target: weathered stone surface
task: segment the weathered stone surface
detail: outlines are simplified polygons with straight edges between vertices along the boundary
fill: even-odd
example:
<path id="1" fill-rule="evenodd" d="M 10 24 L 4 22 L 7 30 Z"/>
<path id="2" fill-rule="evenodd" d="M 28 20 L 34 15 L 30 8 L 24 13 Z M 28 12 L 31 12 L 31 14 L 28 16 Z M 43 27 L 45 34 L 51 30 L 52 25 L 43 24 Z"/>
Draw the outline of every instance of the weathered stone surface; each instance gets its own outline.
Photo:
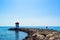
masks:
<path id="1" fill-rule="evenodd" d="M 23 28 L 15 29 L 17 28 L 13 28 L 8 30 L 15 30 L 22 31 L 28 33 L 28 36 L 24 39 L 22 40 L 60 40 L 60 31 L 51 30 L 41 29 L 37 29 L 27 28 Z"/>

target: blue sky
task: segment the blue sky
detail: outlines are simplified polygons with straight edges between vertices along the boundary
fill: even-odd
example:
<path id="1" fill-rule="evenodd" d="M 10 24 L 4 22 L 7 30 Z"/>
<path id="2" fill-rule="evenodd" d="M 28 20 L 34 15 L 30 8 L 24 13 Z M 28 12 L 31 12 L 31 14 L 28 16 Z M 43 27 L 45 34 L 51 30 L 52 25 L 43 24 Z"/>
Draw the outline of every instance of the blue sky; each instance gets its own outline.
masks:
<path id="1" fill-rule="evenodd" d="M 59 26 L 60 24 L 60 0 L 0 0 L 0 26 L 11 26 L 9 25 L 13 26 L 16 21 L 20 22 L 20 25 L 23 26 L 41 26 L 42 25 L 43 26 L 48 25 L 48 26 L 52 25 L 55 26 Z"/>

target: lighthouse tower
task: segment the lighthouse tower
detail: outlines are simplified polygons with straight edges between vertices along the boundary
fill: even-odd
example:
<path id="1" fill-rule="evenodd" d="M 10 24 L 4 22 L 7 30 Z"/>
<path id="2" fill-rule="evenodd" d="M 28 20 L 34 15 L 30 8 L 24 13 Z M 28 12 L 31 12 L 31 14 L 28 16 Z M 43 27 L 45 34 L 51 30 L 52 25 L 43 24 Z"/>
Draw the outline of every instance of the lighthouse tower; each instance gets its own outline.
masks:
<path id="1" fill-rule="evenodd" d="M 19 22 L 16 22 L 15 24 L 16 28 L 19 28 Z"/>

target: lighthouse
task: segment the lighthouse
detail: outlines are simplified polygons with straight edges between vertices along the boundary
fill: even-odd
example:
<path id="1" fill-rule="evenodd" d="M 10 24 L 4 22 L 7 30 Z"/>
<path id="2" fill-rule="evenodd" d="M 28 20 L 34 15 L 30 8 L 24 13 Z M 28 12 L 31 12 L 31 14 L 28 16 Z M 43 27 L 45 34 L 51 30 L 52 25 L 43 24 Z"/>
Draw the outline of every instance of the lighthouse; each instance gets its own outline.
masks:
<path id="1" fill-rule="evenodd" d="M 16 22 L 15 24 L 16 28 L 19 28 L 19 22 Z"/>

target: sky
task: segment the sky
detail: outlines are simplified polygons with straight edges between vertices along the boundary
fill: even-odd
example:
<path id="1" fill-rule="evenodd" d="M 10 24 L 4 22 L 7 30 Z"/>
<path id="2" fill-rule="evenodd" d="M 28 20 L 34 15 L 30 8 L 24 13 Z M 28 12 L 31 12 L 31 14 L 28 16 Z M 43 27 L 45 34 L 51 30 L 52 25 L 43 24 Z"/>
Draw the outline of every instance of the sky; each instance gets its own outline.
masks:
<path id="1" fill-rule="evenodd" d="M 0 0 L 0 26 L 13 26 L 16 24 L 14 23 L 18 21 L 20 24 L 20 26 L 47 26 L 45 25 L 50 26 L 60 26 L 60 0 Z"/>

